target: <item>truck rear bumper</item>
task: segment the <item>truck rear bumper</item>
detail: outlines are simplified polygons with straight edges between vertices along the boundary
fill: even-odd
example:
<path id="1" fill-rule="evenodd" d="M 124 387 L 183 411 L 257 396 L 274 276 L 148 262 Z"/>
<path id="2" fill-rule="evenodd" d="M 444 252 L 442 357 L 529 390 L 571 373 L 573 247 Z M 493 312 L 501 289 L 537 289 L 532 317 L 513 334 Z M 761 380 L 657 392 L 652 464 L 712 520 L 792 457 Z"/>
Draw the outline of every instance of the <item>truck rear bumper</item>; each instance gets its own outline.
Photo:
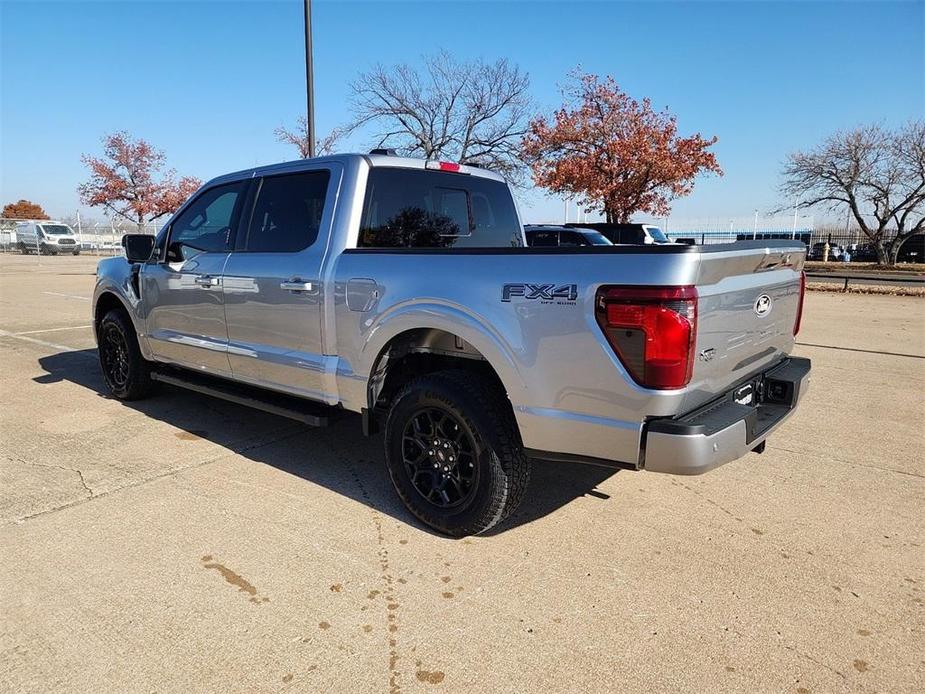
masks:
<path id="1" fill-rule="evenodd" d="M 746 384 L 742 384 L 711 403 L 679 418 L 651 420 L 645 428 L 644 470 L 685 475 L 701 474 L 740 457 L 760 446 L 770 434 L 790 416 L 808 389 L 811 366 L 810 359 L 790 358 L 773 367 Z M 753 404 L 743 404 L 737 400 L 744 400 L 748 385 L 752 388 Z"/>

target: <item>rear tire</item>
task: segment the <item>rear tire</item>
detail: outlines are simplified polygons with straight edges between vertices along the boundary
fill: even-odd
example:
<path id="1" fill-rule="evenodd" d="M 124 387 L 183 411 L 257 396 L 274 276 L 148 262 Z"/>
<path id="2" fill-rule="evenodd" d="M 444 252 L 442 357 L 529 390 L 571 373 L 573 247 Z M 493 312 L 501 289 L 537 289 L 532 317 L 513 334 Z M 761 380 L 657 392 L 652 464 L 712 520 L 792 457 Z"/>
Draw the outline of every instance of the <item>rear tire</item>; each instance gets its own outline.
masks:
<path id="1" fill-rule="evenodd" d="M 524 454 L 515 420 L 504 393 L 489 379 L 464 371 L 443 371 L 413 379 L 394 397 L 385 428 L 386 461 L 392 483 L 408 510 L 426 525 L 449 536 L 458 537 L 483 533 L 508 517 L 519 505 L 529 480 L 530 463 Z"/>
<path id="2" fill-rule="evenodd" d="M 121 400 L 132 400 L 141 399 L 149 395 L 153 389 L 154 383 L 150 377 L 150 363 L 143 358 L 140 351 L 134 326 L 124 310 L 114 309 L 108 312 L 99 324 L 98 331 L 99 356 L 101 369 L 107 386 L 114 397 Z"/>

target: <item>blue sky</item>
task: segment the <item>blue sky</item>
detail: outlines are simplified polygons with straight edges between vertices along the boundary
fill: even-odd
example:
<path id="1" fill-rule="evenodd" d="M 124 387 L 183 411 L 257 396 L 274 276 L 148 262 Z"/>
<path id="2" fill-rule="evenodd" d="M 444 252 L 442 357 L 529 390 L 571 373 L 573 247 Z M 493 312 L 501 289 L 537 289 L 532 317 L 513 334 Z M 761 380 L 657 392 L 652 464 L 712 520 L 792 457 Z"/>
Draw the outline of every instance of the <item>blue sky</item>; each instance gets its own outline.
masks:
<path id="1" fill-rule="evenodd" d="M 558 88 L 571 68 L 612 75 L 634 97 L 646 96 L 677 115 L 681 132 L 720 136 L 715 150 L 726 177 L 700 179 L 691 197 L 675 202 L 672 216 L 686 218 L 743 216 L 781 203 L 775 192 L 781 162 L 787 152 L 810 146 L 834 130 L 874 121 L 892 126 L 925 115 L 925 2 L 419 2 L 329 2 L 314 0 L 317 129 L 321 134 L 347 119 L 348 82 L 375 63 L 417 62 L 421 55 L 444 48 L 461 59 L 507 57 L 530 73 L 533 98 L 545 110 L 561 103 Z M 86 176 L 79 156 L 98 151 L 103 133 L 124 128 L 162 148 L 177 172 L 206 178 L 239 168 L 295 158 L 291 149 L 274 141 L 273 128 L 302 114 L 305 101 L 301 2 L 0 2 L 0 203 L 24 197 L 40 203 L 54 216 L 70 215 L 78 206 L 76 187 Z M 562 202 L 531 192 L 520 199 L 526 222 L 561 219 Z M 345 145 L 362 151 L 371 143 L 360 133 Z M 101 218 L 102 210 L 83 212 Z"/>

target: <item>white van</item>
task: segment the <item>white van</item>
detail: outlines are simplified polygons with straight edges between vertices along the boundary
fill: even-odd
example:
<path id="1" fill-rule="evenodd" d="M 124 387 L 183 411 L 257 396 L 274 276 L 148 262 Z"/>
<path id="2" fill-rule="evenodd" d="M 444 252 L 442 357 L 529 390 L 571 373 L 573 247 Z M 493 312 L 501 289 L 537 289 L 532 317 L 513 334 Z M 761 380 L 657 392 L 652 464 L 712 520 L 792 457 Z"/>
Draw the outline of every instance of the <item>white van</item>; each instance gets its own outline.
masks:
<path id="1" fill-rule="evenodd" d="M 80 252 L 81 247 L 77 237 L 69 226 L 60 222 L 48 221 L 17 222 L 16 229 L 16 242 L 21 252 L 25 254 L 38 252 L 43 255 L 57 255 L 61 253 L 70 253 L 77 256 Z"/>

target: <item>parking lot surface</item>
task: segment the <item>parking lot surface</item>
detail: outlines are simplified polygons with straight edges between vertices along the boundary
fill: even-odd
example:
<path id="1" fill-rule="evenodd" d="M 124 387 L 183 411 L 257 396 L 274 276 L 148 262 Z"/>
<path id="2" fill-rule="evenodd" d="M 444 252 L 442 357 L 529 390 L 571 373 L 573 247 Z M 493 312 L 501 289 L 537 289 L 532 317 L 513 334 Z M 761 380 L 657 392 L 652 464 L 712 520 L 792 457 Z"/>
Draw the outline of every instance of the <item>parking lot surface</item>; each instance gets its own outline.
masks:
<path id="1" fill-rule="evenodd" d="M 813 384 L 800 410 L 769 442 L 765 450 L 700 477 L 684 478 L 561 464 L 538 464 L 525 502 L 513 519 L 487 536 L 454 541 L 432 534 L 404 512 L 388 482 L 378 438 L 364 439 L 354 416 L 321 430 L 168 387 L 152 399 L 128 405 L 108 398 L 98 370 L 89 317 L 94 258 L 0 256 L 0 684 L 0 690 L 23 692 L 229 691 L 484 692 L 746 691 L 753 692 L 925 692 L 925 460 L 922 423 L 925 412 L 925 301 L 914 298 L 809 293 L 797 354 L 813 358 Z"/>

